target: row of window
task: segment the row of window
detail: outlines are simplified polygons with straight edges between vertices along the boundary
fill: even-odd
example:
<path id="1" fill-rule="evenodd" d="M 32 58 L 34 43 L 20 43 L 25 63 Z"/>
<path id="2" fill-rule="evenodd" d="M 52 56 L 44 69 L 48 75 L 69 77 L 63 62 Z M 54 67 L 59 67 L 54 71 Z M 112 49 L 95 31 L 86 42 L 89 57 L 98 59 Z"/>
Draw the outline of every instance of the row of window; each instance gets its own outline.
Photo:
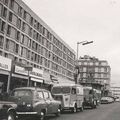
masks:
<path id="1" fill-rule="evenodd" d="M 30 51 L 29 49 L 22 46 L 21 46 L 14 41 L 7 38 L 5 41 L 5 42 L 4 41 L 4 37 L 0 35 L 0 47 L 3 48 L 3 42 L 4 44 L 5 43 L 4 49 L 10 52 L 20 56 L 24 58 L 32 61 L 41 65 L 46 66 L 44 67 L 50 68 L 50 64 L 51 64 L 50 60 L 48 60 L 45 58 L 39 55 L 34 52 Z M 60 73 L 62 72 L 62 68 L 62 67 L 56 64 L 52 63 L 52 69 Z M 69 70 L 73 71 L 73 67 L 69 64 L 65 63 L 67 64 L 67 69 L 71 69 Z M 64 64 L 62 64 L 62 59 L 61 62 L 62 66 L 65 67 Z M 62 73 L 66 74 L 66 72 L 64 72 Z M 53 56 L 55 55 L 53 54 L 52 54 Z"/>
<path id="2" fill-rule="evenodd" d="M 13 10 L 13 12 L 9 11 L 9 15 L 8 18 L 9 22 L 10 22 L 14 25 L 18 27 L 20 29 L 24 31 L 25 33 L 30 35 L 31 37 L 33 33 L 33 36 L 36 40 L 39 32 L 40 33 L 45 36 L 45 37 L 51 41 L 53 38 L 53 43 L 59 48 L 69 55 L 70 55 L 71 58 L 75 59 L 75 55 L 65 46 L 56 38 L 44 27 L 36 20 L 26 11 L 14 0 L 10 0 L 9 7 L 9 8 Z M 7 7 L 1 5 L 3 4 L 0 4 L 0 11 L 1 11 L 0 15 L 4 17 L 5 19 L 7 16 L 7 12 L 8 14 Z M 25 21 L 25 22 L 22 20 L 23 18 Z M 3 0 L 2 0 L 3 2 L 5 1 Z M 7 4 L 8 6 L 8 3 Z M 37 30 L 34 30 L 35 29 Z"/>
<path id="3" fill-rule="evenodd" d="M 58 56 L 62 57 L 62 52 L 58 49 L 53 45 L 51 44 L 47 41 L 46 40 L 46 44 L 43 43 L 45 43 L 45 41 L 44 37 L 41 38 L 43 38 L 41 42 L 42 42 L 42 46 L 43 44 L 46 48 L 44 48 L 44 47 L 41 47 L 41 45 L 37 42 L 29 38 L 29 37 L 22 33 L 19 32 L 21 31 L 18 31 L 13 27 L 9 25 L 7 25 L 7 36 L 12 37 L 10 38 L 15 39 L 23 45 L 27 46 L 25 47 L 33 48 L 31 49 L 41 54 L 50 59 L 51 53 L 51 52 L 46 49 L 48 47 L 50 51 L 52 49 L 53 52 L 57 54 L 58 54 Z M 57 62 L 57 63 L 61 64 L 60 60 L 61 61 L 62 60 L 58 57 L 56 55 L 53 59 L 53 61 Z M 1 30 L 2 29 L 1 31 L 4 32 L 5 30 L 5 22 L 0 19 L 0 25 L 4 25 L 4 29 L 2 26 Z M 67 61 L 73 65 L 74 65 L 74 62 L 70 57 L 66 56 Z M 63 55 L 65 56 L 64 53 Z M 56 48 L 57 50 L 56 52 Z"/>
<path id="4" fill-rule="evenodd" d="M 81 72 L 101 72 L 106 73 L 110 72 L 108 68 L 106 67 L 94 67 L 90 68 L 86 67 L 88 68 L 84 67 L 80 67 L 79 70 Z"/>
<path id="5" fill-rule="evenodd" d="M 100 62 L 102 61 L 97 62 L 93 61 L 94 62 L 84 61 L 86 62 L 81 61 L 83 62 L 79 62 L 79 65 L 85 65 L 94 66 L 92 65 L 99 66 L 108 66 L 108 63 L 106 62 Z"/>

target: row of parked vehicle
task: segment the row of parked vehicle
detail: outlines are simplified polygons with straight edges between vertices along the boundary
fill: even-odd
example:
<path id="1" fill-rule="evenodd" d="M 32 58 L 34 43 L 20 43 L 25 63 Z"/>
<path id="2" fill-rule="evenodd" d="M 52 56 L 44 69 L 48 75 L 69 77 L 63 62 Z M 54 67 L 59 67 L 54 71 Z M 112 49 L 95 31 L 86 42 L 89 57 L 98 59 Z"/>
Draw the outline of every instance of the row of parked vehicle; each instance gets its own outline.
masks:
<path id="1" fill-rule="evenodd" d="M 1 116 L 7 115 L 7 119 L 10 120 L 16 120 L 17 118 L 30 117 L 35 117 L 39 119 L 39 120 L 43 120 L 45 116 L 51 114 L 55 114 L 56 116 L 60 116 L 60 113 L 63 111 L 69 110 L 69 111 L 74 113 L 78 111 L 83 111 L 85 107 L 87 107 L 96 108 L 98 104 L 99 106 L 101 94 L 100 91 L 93 89 L 91 88 L 93 87 L 84 87 L 80 85 L 74 84 L 57 84 L 52 87 L 51 91 L 35 87 L 23 87 L 14 89 L 11 93 L 7 98 L 7 99 L 0 102 L 0 112 Z"/>

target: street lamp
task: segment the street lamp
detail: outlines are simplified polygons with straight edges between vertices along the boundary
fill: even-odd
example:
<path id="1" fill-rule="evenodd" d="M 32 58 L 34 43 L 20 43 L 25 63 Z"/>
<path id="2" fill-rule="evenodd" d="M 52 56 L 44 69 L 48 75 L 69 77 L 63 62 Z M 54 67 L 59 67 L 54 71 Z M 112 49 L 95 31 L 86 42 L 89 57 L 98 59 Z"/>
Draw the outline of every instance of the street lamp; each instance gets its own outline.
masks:
<path id="1" fill-rule="evenodd" d="M 86 41 L 88 40 L 85 41 L 77 42 L 77 58 L 76 67 L 77 71 L 76 69 L 77 73 L 75 73 L 76 77 L 75 83 L 78 83 L 78 77 L 79 73 L 78 60 L 78 54 L 79 50 L 78 52 L 79 48 L 79 44 L 86 45 L 94 42 L 92 41 Z"/>
<path id="2" fill-rule="evenodd" d="M 79 49 L 79 44 L 86 45 L 92 43 L 93 43 L 93 41 L 89 41 L 85 40 L 87 41 L 77 42 L 77 62 L 78 60 L 78 49 L 79 51 L 78 47 Z"/>

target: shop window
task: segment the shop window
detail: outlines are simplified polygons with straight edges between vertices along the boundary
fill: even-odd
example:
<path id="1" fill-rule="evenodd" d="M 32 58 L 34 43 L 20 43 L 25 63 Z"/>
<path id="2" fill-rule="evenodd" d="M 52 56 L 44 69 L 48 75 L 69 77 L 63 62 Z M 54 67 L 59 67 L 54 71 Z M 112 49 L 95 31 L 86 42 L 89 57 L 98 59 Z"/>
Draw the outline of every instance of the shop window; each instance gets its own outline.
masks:
<path id="1" fill-rule="evenodd" d="M 0 35 L 0 48 L 3 48 L 4 37 Z"/>

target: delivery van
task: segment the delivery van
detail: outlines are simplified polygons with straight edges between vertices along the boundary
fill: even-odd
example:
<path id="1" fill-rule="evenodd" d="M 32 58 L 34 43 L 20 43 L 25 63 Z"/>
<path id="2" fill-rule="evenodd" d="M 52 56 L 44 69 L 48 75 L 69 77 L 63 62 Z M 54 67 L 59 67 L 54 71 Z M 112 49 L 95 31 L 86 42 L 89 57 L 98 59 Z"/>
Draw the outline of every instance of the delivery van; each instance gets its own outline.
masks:
<path id="1" fill-rule="evenodd" d="M 74 84 L 57 84 L 53 86 L 51 90 L 51 92 L 55 100 L 57 100 L 61 101 L 62 111 L 69 110 L 74 113 L 78 111 L 78 110 L 83 111 L 83 99 L 84 101 L 83 92 L 83 87 L 82 85 Z"/>

